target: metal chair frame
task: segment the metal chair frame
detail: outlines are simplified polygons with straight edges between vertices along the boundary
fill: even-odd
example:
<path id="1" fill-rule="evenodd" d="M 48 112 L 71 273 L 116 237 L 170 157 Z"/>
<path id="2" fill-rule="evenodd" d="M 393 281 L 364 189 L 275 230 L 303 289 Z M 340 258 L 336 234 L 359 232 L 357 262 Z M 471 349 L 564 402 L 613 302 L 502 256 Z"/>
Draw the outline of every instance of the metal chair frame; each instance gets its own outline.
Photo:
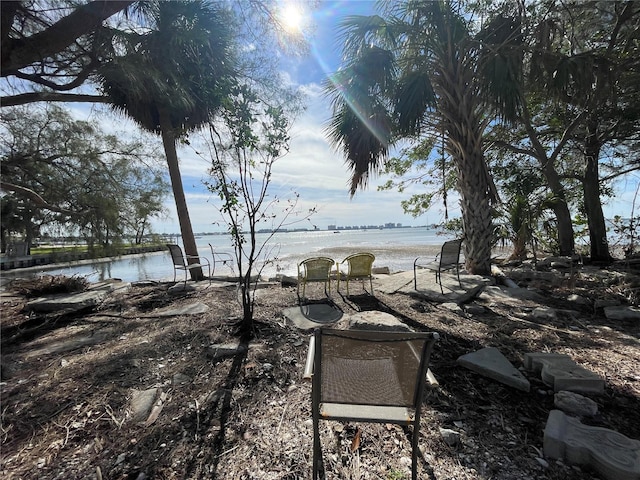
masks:
<path id="1" fill-rule="evenodd" d="M 216 264 L 220 264 L 228 266 L 231 270 L 232 273 L 235 277 L 235 271 L 234 267 L 235 261 L 235 257 L 231 254 L 227 252 L 219 252 L 215 251 L 214 247 L 209 243 L 210 248 L 212 256 L 212 274 L 215 274 L 216 268 Z"/>
<path id="2" fill-rule="evenodd" d="M 444 243 L 441 248 L 441 252 L 436 257 L 436 259 L 426 264 L 419 264 L 420 257 L 416 258 L 414 262 L 414 287 L 417 291 L 417 270 L 422 269 L 427 269 L 435 271 L 436 281 L 440 286 L 441 292 L 444 295 L 441 272 L 455 269 L 459 285 L 462 287 L 460 280 L 460 259 L 461 245 L 464 239 L 455 239 Z"/>
<path id="3" fill-rule="evenodd" d="M 374 423 L 391 423 L 407 426 L 412 425 L 412 479 L 417 480 L 417 463 L 420 417 L 430 356 L 435 343 L 439 337 L 436 333 L 317 329 L 314 334 L 309 356 L 313 361 L 312 384 L 313 452 L 313 479 L 324 478 L 324 471 L 319 430 L 319 420 L 351 421 Z"/>
<path id="4" fill-rule="evenodd" d="M 176 244 L 166 244 L 166 245 L 170 252 L 174 268 L 174 277 L 173 281 L 176 282 L 176 275 L 178 270 L 183 270 L 185 274 L 184 284 L 186 285 L 188 278 L 188 272 L 195 269 L 200 268 L 200 269 L 206 266 L 208 270 L 208 275 L 209 283 L 211 283 L 211 265 L 208 259 L 204 257 L 188 255 L 184 255 L 181 247 Z M 194 263 L 188 263 L 190 259 L 198 259 L 198 262 Z"/>
<path id="5" fill-rule="evenodd" d="M 335 261 L 328 257 L 313 257 L 304 260 L 298 264 L 298 275 L 297 294 L 299 298 L 300 282 L 303 286 L 303 298 L 306 290 L 306 284 L 312 282 L 323 282 L 325 286 L 325 294 L 327 291 L 327 286 L 328 284 L 329 295 L 331 291 L 331 268 L 335 265 Z"/>
<path id="6" fill-rule="evenodd" d="M 346 278 L 347 296 L 349 295 L 349 281 L 352 279 L 356 280 L 361 279 L 363 282 L 363 289 L 364 287 L 364 280 L 368 278 L 370 282 L 371 295 L 373 295 L 372 274 L 372 265 L 375 260 L 375 256 L 373 254 L 366 252 L 360 252 L 347 257 L 338 265 L 338 289 L 339 291 L 341 277 L 339 265 L 347 263 L 347 270 L 345 274 Z"/>

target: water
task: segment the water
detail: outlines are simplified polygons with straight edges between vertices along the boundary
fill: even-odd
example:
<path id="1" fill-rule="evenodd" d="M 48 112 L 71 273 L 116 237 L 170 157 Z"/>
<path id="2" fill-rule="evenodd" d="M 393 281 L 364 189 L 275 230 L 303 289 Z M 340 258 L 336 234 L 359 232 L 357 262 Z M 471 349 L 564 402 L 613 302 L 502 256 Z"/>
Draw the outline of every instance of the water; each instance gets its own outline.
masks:
<path id="1" fill-rule="evenodd" d="M 262 275 L 266 277 L 272 277 L 278 274 L 297 276 L 297 264 L 302 260 L 311 256 L 328 256 L 339 262 L 349 255 L 362 251 L 368 251 L 377 256 L 373 267 L 388 267 L 392 272 L 412 269 L 414 260 L 417 256 L 432 258 L 439 252 L 440 245 L 451 237 L 437 234 L 436 230 L 425 227 L 375 230 L 343 230 L 338 233 L 330 231 L 284 232 L 275 234 L 270 240 L 259 258 L 259 267 L 263 268 Z M 95 282 L 115 277 L 130 282 L 144 280 L 169 281 L 173 279 L 173 265 L 168 251 L 100 260 L 85 264 L 72 264 L 62 268 L 58 265 L 53 268 L 41 267 L 3 272 L 4 279 L 45 274 L 50 275 L 84 276 L 90 281 Z M 196 238 L 199 256 L 211 259 L 210 243 L 217 251 L 233 254 L 233 249 L 228 235 L 207 235 Z M 228 275 L 232 272 L 227 266 L 219 266 L 213 275 Z M 268 234 L 258 234 L 258 245 L 262 245 L 268 237 Z M 178 272 L 180 279 L 183 272 Z"/>

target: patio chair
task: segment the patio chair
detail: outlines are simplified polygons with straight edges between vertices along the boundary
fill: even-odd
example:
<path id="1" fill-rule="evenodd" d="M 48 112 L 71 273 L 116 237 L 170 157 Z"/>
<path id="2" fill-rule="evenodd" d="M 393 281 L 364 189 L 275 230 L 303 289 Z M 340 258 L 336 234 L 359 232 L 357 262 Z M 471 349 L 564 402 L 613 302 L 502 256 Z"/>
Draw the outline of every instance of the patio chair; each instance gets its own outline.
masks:
<path id="1" fill-rule="evenodd" d="M 12 242 L 7 245 L 6 252 L 7 257 L 22 257 L 30 254 L 29 242 Z"/>
<path id="2" fill-rule="evenodd" d="M 185 275 L 185 287 L 188 277 L 188 272 L 195 269 L 200 268 L 200 269 L 206 266 L 208 270 L 208 276 L 210 284 L 211 282 L 211 265 L 208 259 L 204 257 L 202 259 L 203 263 L 188 263 L 189 259 L 195 258 L 200 260 L 200 256 L 184 255 L 180 246 L 175 244 L 166 244 L 166 245 L 170 252 L 174 268 L 174 282 L 176 282 L 176 275 L 178 270 L 183 270 Z"/>
<path id="3" fill-rule="evenodd" d="M 326 257 L 313 257 L 304 260 L 298 264 L 298 282 L 297 293 L 298 295 L 301 282 L 303 286 L 303 298 L 305 294 L 306 284 L 312 282 L 323 282 L 325 285 L 325 294 L 327 291 L 327 284 L 330 294 L 331 290 L 331 280 L 330 275 L 332 267 L 335 263 L 333 259 Z"/>
<path id="4" fill-rule="evenodd" d="M 363 282 L 363 290 L 364 288 L 364 280 L 368 278 L 370 282 L 371 295 L 373 295 L 372 276 L 372 265 L 375 259 L 374 255 L 370 253 L 356 253 L 345 258 L 338 266 L 338 289 L 339 291 L 341 277 L 339 265 L 347 263 L 347 270 L 344 274 L 346 279 L 347 291 L 347 297 L 349 294 L 349 281 L 352 279 L 361 279 Z"/>
<path id="5" fill-rule="evenodd" d="M 459 270 L 461 245 L 464 239 L 455 239 L 444 243 L 441 248 L 441 252 L 437 255 L 435 260 L 425 264 L 419 264 L 420 257 L 416 258 L 414 262 L 414 287 L 417 291 L 417 271 L 420 269 L 427 269 L 435 271 L 436 281 L 440 286 L 441 292 L 444 295 L 441 272 L 455 269 L 456 271 L 458 282 L 461 288 Z"/>
<path id="6" fill-rule="evenodd" d="M 229 267 L 233 275 L 235 276 L 234 263 L 235 265 L 235 259 L 233 255 L 229 253 L 225 252 L 219 252 L 215 251 L 214 247 L 209 243 L 210 248 L 212 256 L 212 274 L 215 274 L 217 264 L 220 265 Z"/>
<path id="7" fill-rule="evenodd" d="M 399 424 L 405 426 L 412 425 L 412 479 L 417 480 L 417 463 L 420 416 L 423 400 L 426 374 L 431 353 L 439 334 L 429 333 L 316 329 L 313 339 L 312 410 L 314 436 L 313 443 L 313 479 L 324 478 L 324 471 L 318 421 L 325 420 Z"/>

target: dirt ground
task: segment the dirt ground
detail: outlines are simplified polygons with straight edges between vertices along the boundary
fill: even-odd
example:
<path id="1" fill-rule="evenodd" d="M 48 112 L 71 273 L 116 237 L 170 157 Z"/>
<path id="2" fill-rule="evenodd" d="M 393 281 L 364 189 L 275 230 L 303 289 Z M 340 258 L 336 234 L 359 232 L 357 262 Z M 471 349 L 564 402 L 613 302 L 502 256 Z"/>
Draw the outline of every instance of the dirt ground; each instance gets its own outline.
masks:
<path id="1" fill-rule="evenodd" d="M 168 295 L 166 285 L 133 286 L 129 292 L 113 294 L 97 309 L 79 314 L 27 315 L 22 296 L 2 297 L 1 475 L 5 479 L 201 479 L 311 479 L 312 436 L 310 386 L 302 377 L 310 332 L 300 332 L 284 319 L 282 309 L 297 304 L 296 289 L 271 283 L 258 291 L 254 335 L 246 350 L 219 361 L 212 360 L 211 345 L 238 341 L 235 333 L 241 313 L 234 288 L 210 288 L 176 296 Z M 608 321 L 595 300 L 637 304 L 638 279 L 623 269 L 596 276 L 583 274 L 569 282 L 529 282 L 526 286 L 544 295 L 545 303 L 558 311 L 557 317 L 540 321 L 529 315 L 540 303 L 523 300 L 499 302 L 478 297 L 471 303 L 484 308 L 460 312 L 405 294 L 368 296 L 357 286 L 349 298 L 333 293 L 332 298 L 346 314 L 368 310 L 389 312 L 416 330 L 437 331 L 442 336 L 433 353 L 431 369 L 440 384 L 427 389 L 420 432 L 419 479 L 522 479 L 579 480 L 601 478 L 593 471 L 542 457 L 543 430 L 555 397 L 535 374 L 524 372 L 533 387 L 527 394 L 485 378 L 455 364 L 458 356 L 488 346 L 497 347 L 515 365 L 520 367 L 525 352 L 556 352 L 570 355 L 575 361 L 606 379 L 605 394 L 593 396 L 600 413 L 584 421 L 640 440 L 640 321 Z M 326 478 L 399 480 L 410 478 L 410 435 L 399 426 L 320 422 Z M 154 417 L 135 421 L 130 406 L 134 392 L 159 387 Z M 202 302 L 211 308 L 206 314 L 159 318 L 152 313 L 161 307 Z M 56 351 L 48 346 L 71 339 L 88 339 L 76 349 Z M 444 441 L 439 428 L 453 429 L 461 435 L 454 447 Z M 307 295 L 322 299 L 321 286 L 313 285 Z M 568 302 L 569 294 L 582 295 L 584 303 Z"/>

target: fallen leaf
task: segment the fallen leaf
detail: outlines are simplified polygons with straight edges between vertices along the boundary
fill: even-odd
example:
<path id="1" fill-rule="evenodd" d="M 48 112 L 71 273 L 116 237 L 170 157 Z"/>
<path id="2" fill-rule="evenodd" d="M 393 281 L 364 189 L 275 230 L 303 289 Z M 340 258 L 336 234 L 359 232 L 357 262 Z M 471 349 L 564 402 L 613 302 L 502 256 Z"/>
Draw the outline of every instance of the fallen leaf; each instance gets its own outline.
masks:
<path id="1" fill-rule="evenodd" d="M 359 449 L 361 440 L 361 430 L 358 426 L 354 437 L 351 443 L 351 447 L 350 449 L 351 453 L 353 453 L 357 450 Z"/>

